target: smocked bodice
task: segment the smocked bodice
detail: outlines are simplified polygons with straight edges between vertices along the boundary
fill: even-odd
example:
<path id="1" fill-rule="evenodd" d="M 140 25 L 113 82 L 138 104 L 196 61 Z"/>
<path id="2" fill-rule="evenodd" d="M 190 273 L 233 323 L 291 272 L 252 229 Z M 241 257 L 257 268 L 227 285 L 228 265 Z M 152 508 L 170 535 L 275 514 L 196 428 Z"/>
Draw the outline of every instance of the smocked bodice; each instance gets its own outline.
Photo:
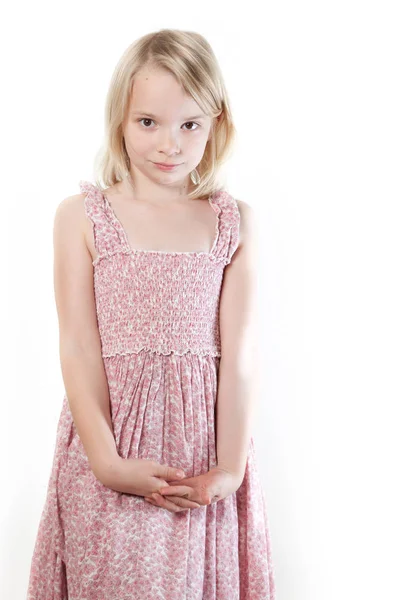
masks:
<path id="1" fill-rule="evenodd" d="M 130 248 L 126 234 L 101 189 L 87 181 L 80 181 L 81 192 L 85 194 L 85 213 L 92 222 L 95 246 L 98 256 L 93 262 L 94 274 L 94 289 L 99 330 L 103 357 L 149 350 L 161 354 L 173 353 L 182 355 L 188 352 L 201 355 L 221 356 L 219 325 L 219 301 L 224 271 L 239 243 L 240 215 L 236 200 L 223 189 L 210 196 L 209 201 L 216 214 L 216 234 L 211 252 L 169 252 L 146 250 L 137 250 Z"/>

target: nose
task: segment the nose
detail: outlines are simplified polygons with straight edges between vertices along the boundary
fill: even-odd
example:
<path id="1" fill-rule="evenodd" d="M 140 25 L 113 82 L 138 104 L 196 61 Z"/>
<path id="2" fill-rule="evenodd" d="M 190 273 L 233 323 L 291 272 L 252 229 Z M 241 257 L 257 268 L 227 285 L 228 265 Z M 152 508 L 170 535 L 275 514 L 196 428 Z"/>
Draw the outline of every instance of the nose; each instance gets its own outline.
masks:
<path id="1" fill-rule="evenodd" d="M 180 153 L 180 145 L 178 139 L 178 134 L 171 132 L 167 131 L 164 133 L 160 134 L 158 145 L 158 152 L 166 154 L 168 156 Z"/>

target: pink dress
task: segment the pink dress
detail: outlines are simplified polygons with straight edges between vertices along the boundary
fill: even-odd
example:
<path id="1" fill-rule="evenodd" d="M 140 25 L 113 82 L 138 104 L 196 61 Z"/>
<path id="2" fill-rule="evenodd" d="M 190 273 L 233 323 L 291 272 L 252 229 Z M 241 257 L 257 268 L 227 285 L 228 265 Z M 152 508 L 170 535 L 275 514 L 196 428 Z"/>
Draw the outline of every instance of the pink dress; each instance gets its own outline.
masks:
<path id="1" fill-rule="evenodd" d="M 92 221 L 97 257 L 94 262 L 94 288 L 103 359 L 109 386 L 110 408 L 117 449 L 120 457 L 149 459 L 184 470 L 186 477 L 198 476 L 216 465 L 215 415 L 218 371 L 220 359 L 219 300 L 224 271 L 238 245 L 240 215 L 236 200 L 222 189 L 209 196 L 209 202 L 216 214 L 215 240 L 211 252 L 173 252 L 138 250 L 130 248 L 125 231 L 100 188 L 86 181 L 80 181 L 87 216 Z M 104 486 L 94 476 L 74 424 L 65 393 L 58 425 L 53 464 L 33 554 L 27 600 L 275 600 L 275 589 L 269 530 L 264 494 L 258 474 L 253 439 L 250 444 L 245 475 L 240 488 L 225 499 L 196 509 L 173 513 L 144 501 L 142 496 L 118 492 Z"/>

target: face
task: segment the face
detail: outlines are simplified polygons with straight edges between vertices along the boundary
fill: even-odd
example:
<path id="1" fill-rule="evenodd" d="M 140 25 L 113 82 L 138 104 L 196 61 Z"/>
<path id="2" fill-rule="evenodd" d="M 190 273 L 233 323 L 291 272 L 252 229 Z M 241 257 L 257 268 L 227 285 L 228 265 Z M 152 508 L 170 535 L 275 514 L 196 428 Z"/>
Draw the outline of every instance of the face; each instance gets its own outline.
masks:
<path id="1" fill-rule="evenodd" d="M 211 135 L 212 118 L 203 113 L 199 106 L 183 89 L 171 73 L 164 70 L 144 69 L 137 74 L 133 84 L 128 113 L 123 128 L 125 143 L 130 160 L 132 175 L 138 170 L 155 183 L 175 185 L 187 182 L 190 173 L 201 162 L 207 142 Z M 178 165 L 170 170 L 163 170 L 154 163 L 164 163 Z"/>

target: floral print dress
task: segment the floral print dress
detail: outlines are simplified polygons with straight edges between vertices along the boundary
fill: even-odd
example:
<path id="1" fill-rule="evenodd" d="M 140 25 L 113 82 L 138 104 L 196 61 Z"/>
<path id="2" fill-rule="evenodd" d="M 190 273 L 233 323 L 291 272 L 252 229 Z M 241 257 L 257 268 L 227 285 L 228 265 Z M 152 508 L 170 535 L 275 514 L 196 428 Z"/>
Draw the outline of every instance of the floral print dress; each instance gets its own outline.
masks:
<path id="1" fill-rule="evenodd" d="M 184 470 L 186 477 L 198 476 L 216 465 L 216 404 L 221 347 L 219 329 L 219 301 L 224 271 L 238 245 L 240 216 L 236 200 L 224 190 L 216 191 L 208 200 L 216 216 L 215 240 L 210 252 L 169 252 L 132 249 L 122 226 L 101 189 L 88 181 L 80 181 L 86 214 L 92 223 L 97 257 L 93 262 L 95 299 L 104 365 L 109 386 L 110 410 L 117 449 L 120 457 L 149 459 Z M 275 600 L 275 589 L 269 529 L 264 494 L 258 474 L 253 439 L 250 443 L 244 480 L 238 490 L 223 500 L 195 509 L 174 513 L 146 502 L 142 496 L 118 492 L 101 484 L 91 470 L 81 441 L 76 430 L 65 393 L 59 419 L 53 463 L 33 553 L 27 599 L 35 600 Z"/>

